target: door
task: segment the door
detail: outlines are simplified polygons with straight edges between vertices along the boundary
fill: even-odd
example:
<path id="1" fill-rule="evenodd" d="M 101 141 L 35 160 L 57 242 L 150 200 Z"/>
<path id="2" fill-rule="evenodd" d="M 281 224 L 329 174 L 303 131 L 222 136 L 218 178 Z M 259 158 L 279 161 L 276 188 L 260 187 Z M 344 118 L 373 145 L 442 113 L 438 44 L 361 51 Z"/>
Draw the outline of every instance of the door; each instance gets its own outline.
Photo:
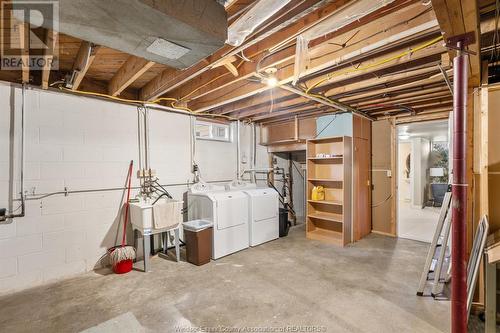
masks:
<path id="1" fill-rule="evenodd" d="M 369 141 L 365 139 L 355 137 L 353 142 L 354 146 L 354 155 L 353 159 L 354 164 L 353 169 L 354 182 L 353 189 L 353 213 L 354 241 L 356 241 L 371 233 L 371 202 L 370 198 L 371 194 L 370 173 L 370 148 Z"/>

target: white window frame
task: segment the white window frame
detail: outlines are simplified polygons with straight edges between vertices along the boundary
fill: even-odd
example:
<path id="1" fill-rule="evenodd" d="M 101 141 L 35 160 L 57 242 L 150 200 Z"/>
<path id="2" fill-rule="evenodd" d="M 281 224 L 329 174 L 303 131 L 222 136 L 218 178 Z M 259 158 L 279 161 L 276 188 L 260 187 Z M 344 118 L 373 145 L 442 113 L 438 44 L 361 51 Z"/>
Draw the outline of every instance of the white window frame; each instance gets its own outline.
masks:
<path id="1" fill-rule="evenodd" d="M 231 132 L 231 128 L 230 124 L 226 124 L 206 121 L 201 121 L 197 120 L 195 124 L 195 135 L 196 139 L 201 140 L 217 141 L 224 142 L 232 142 Z M 208 136 L 200 136 L 197 130 L 199 125 L 206 126 L 209 128 L 208 132 Z M 215 131 L 220 129 L 225 129 L 225 135 L 221 136 L 215 135 Z"/>

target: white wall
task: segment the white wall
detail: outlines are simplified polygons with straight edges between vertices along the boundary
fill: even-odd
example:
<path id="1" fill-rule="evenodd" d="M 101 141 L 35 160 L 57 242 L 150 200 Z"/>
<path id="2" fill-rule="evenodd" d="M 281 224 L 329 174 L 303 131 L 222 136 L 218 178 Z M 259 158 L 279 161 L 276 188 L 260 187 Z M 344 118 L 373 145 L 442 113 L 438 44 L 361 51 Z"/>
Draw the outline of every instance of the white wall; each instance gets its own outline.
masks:
<path id="1" fill-rule="evenodd" d="M 423 208 L 426 200 L 427 173 L 429 161 L 430 147 L 430 141 L 424 138 L 412 138 L 411 141 L 411 192 L 412 205 L 416 207 Z"/>
<path id="2" fill-rule="evenodd" d="M 398 195 L 400 201 L 411 202 L 411 189 L 410 185 L 411 175 L 408 177 L 406 177 L 406 159 L 409 153 L 411 155 L 411 143 L 407 142 L 399 142 L 398 147 Z M 410 161 L 412 158 L 410 156 Z"/>
<path id="3" fill-rule="evenodd" d="M 135 107 L 95 99 L 38 90 L 28 90 L 26 110 L 26 153 L 25 190 L 39 194 L 62 190 L 66 187 L 71 190 L 119 187 L 124 185 L 129 161 L 133 159 L 137 170 L 138 161 L 137 124 L 137 111 Z M 99 265 L 99 259 L 117 240 L 123 191 L 110 191 L 95 193 L 60 195 L 27 202 L 26 217 L 16 219 L 10 224 L 0 225 L 0 293 L 34 286 L 53 280 L 92 270 Z M 158 111 L 152 111 L 150 133 L 151 163 L 162 183 L 186 183 L 191 180 L 189 116 Z M 233 179 L 236 174 L 236 144 L 210 141 L 197 141 L 196 160 L 200 167 L 204 179 L 208 181 Z M 7 207 L 9 188 L 10 103 L 13 98 L 19 116 L 21 91 L 8 85 L 0 84 L 0 207 Z M 168 189 L 175 197 L 181 199 L 187 187 L 183 185 Z M 19 179 L 19 171 L 16 158 L 15 179 Z M 138 181 L 133 177 L 133 185 L 138 185 Z M 18 181 L 14 192 L 19 192 Z M 249 146 L 248 141 L 241 146 Z"/>

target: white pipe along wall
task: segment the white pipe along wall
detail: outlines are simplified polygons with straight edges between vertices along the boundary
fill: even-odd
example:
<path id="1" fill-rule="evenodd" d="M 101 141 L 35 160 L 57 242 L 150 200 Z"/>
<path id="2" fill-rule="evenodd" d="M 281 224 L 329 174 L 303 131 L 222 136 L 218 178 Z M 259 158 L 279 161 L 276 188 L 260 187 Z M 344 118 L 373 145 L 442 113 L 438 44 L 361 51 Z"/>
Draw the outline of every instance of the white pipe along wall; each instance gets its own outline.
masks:
<path id="1" fill-rule="evenodd" d="M 140 186 L 135 174 L 139 165 L 138 112 L 136 107 L 97 99 L 29 88 L 26 92 L 26 133 L 25 188 L 29 199 L 47 193 L 60 192 L 60 194 L 26 202 L 26 217 L 14 219 L 7 224 L 0 224 L 0 293 L 23 289 L 100 268 L 99 260 L 106 250 L 118 242 L 124 190 L 75 193 L 72 191 L 117 188 L 124 188 L 129 161 L 134 159 L 134 175 L 131 186 Z M 196 140 L 196 147 L 192 146 L 191 116 L 182 114 L 158 111 L 150 109 L 148 163 L 156 172 L 162 184 L 178 184 L 168 188 L 174 198 L 181 199 L 193 179 L 191 162 L 193 158 L 199 166 L 203 179 L 207 181 L 224 181 L 234 179 L 237 174 L 237 144 L 233 134 L 233 142 Z M 10 167 L 11 160 L 10 149 L 11 113 L 20 114 L 21 89 L 18 85 L 0 84 L 0 149 L 0 208 L 9 207 L 9 184 L 13 184 L 12 193 L 19 199 L 19 146 L 14 147 L 14 168 Z M 251 125 L 241 125 L 241 150 L 247 153 L 251 151 Z M 267 157 L 265 147 L 259 146 L 257 160 L 260 165 L 267 166 Z M 16 120 L 15 141 L 19 142 L 19 124 Z M 12 181 L 10 176 L 11 168 L 14 172 Z M 14 210 L 20 202 L 14 201 Z M 233 122 L 232 133 L 237 129 Z"/>

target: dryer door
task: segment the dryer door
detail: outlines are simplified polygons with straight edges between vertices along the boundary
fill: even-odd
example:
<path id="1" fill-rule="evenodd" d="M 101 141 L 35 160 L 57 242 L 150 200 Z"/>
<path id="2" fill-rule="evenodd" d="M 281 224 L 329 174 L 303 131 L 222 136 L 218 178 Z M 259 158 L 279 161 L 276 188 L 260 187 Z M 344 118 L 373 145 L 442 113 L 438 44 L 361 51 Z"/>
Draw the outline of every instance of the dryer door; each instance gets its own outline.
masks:
<path id="1" fill-rule="evenodd" d="M 248 223 L 248 199 L 244 193 L 240 192 L 226 192 L 222 193 L 213 193 L 212 195 L 216 201 L 217 209 L 217 229 L 221 230 L 232 227 Z"/>
<path id="2" fill-rule="evenodd" d="M 251 198 L 252 202 L 252 213 L 254 221 L 259 221 L 269 219 L 278 216 L 279 208 L 279 204 L 278 193 L 273 189 L 259 189 L 247 191 Z"/>

